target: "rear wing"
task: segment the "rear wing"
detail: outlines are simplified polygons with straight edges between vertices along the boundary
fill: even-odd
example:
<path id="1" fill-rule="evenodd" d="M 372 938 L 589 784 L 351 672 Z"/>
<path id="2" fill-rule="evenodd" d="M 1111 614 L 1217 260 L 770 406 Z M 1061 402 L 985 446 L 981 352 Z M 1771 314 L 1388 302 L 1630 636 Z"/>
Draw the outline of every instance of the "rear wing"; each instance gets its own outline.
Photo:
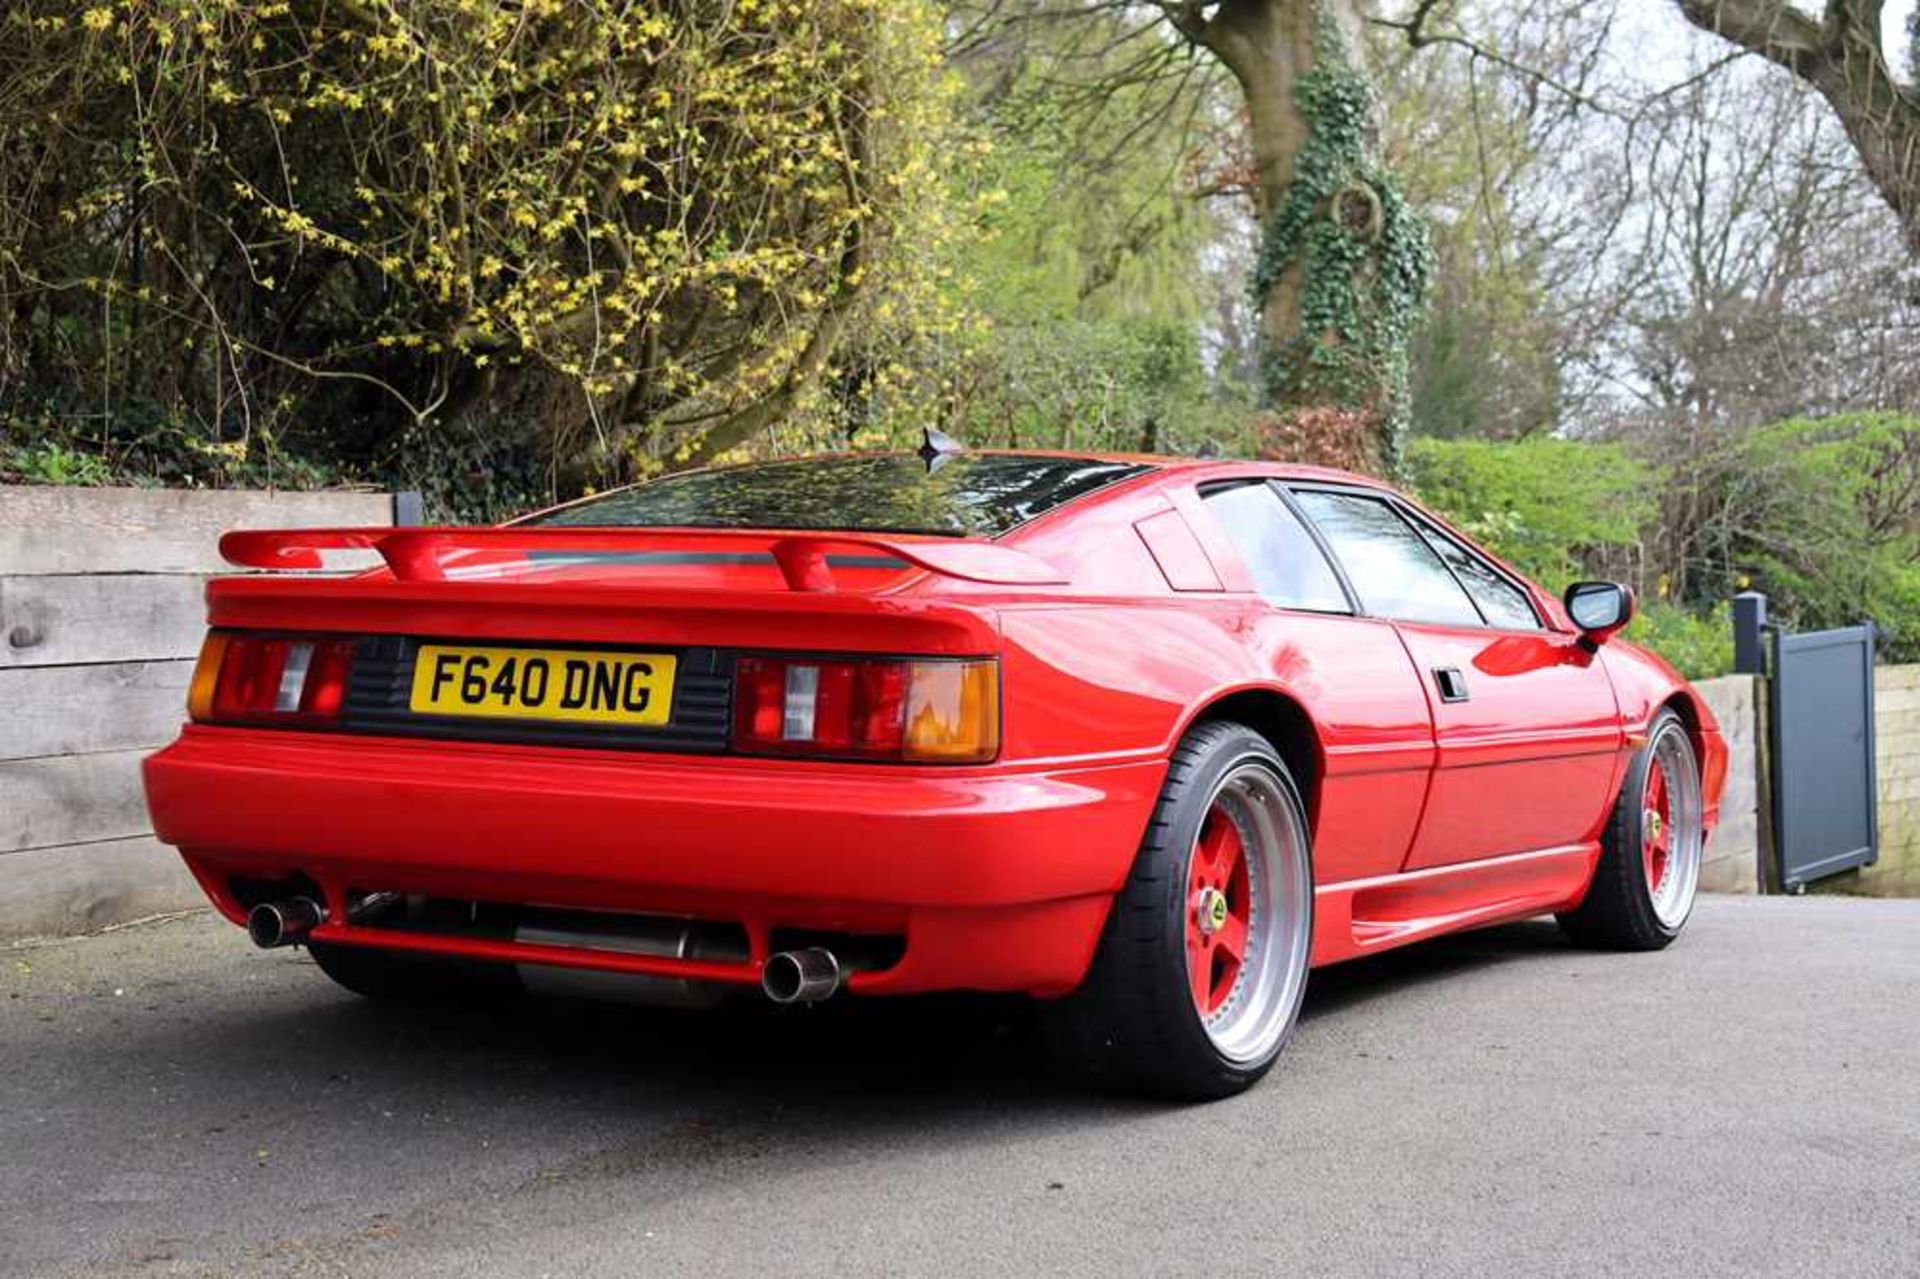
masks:
<path id="1" fill-rule="evenodd" d="M 992 585 L 1062 585 L 1068 580 L 1052 565 L 1028 553 L 984 541 L 854 533 L 736 529 L 510 526 L 469 528 L 348 528 L 227 532 L 219 541 L 221 556 L 238 567 L 278 570 L 315 570 L 324 568 L 323 550 L 371 550 L 379 554 L 398 581 L 447 581 L 447 557 L 466 552 L 621 553 L 669 543 L 676 550 L 710 549 L 725 552 L 760 552 L 771 556 L 791 591 L 823 592 L 836 590 L 828 553 L 833 547 L 875 551 L 941 577 Z"/>

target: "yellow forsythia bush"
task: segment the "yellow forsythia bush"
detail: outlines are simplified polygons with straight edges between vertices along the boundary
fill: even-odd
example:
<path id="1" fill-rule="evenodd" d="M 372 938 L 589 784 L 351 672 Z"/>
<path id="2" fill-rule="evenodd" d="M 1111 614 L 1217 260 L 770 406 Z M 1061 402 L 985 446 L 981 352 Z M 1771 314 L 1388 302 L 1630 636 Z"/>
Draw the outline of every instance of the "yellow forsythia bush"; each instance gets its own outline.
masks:
<path id="1" fill-rule="evenodd" d="M 105 0 L 97 4 L 18 0 L 0 18 L 0 316 L 0 386 L 91 379 L 205 424 L 215 438 L 342 414 L 377 436 L 541 398 L 561 448 L 619 450 L 629 472 L 733 448 L 804 402 L 850 330 L 943 325 L 940 246 L 964 230 L 948 203 L 944 176 L 951 121 L 936 9 L 915 0 L 751 0 L 681 4 L 594 0 Z"/>

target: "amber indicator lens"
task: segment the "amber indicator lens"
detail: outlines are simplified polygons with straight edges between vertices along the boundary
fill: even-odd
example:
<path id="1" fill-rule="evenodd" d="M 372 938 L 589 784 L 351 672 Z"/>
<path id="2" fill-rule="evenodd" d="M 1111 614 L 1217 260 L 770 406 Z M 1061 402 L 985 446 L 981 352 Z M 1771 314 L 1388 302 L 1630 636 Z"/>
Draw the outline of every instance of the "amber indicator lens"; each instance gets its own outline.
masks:
<path id="1" fill-rule="evenodd" d="M 190 719 L 204 722 L 212 717 L 214 692 L 229 641 L 228 633 L 215 631 L 206 635 L 190 684 L 187 709 Z"/>
<path id="2" fill-rule="evenodd" d="M 953 762 L 983 762 L 993 758 L 999 746 L 999 708 L 997 664 L 990 661 L 913 662 L 907 702 L 905 754 L 908 759 Z"/>

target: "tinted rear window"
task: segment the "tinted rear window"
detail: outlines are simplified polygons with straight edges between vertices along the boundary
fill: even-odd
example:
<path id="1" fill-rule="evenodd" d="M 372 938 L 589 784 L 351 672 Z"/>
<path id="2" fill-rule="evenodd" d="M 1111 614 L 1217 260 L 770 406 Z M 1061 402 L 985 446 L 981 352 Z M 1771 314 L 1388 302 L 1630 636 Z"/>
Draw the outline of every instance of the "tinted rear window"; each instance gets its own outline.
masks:
<path id="1" fill-rule="evenodd" d="M 655 526 L 837 530 L 996 537 L 1059 506 L 1147 470 L 1145 466 L 1088 459 L 1030 457 L 1004 454 L 964 454 L 949 458 L 931 473 L 917 456 L 851 456 L 756 464 L 673 476 L 612 493 L 529 520 L 530 525 L 612 527 Z"/>

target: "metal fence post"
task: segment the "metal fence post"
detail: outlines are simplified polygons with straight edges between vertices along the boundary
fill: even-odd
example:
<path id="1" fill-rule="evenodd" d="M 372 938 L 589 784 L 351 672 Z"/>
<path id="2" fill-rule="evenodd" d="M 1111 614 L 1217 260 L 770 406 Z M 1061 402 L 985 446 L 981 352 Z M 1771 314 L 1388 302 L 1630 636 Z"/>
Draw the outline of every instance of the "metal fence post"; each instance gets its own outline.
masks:
<path id="1" fill-rule="evenodd" d="M 392 495 L 392 522 L 397 527 L 418 527 L 424 525 L 424 504 L 422 492 L 415 490 L 395 491 Z"/>
<path id="2" fill-rule="evenodd" d="M 1748 590 L 1734 596 L 1732 602 L 1732 618 L 1734 645 L 1734 671 L 1740 674 L 1761 675 L 1765 673 L 1764 631 L 1767 625 L 1768 601 L 1765 594 Z"/>

